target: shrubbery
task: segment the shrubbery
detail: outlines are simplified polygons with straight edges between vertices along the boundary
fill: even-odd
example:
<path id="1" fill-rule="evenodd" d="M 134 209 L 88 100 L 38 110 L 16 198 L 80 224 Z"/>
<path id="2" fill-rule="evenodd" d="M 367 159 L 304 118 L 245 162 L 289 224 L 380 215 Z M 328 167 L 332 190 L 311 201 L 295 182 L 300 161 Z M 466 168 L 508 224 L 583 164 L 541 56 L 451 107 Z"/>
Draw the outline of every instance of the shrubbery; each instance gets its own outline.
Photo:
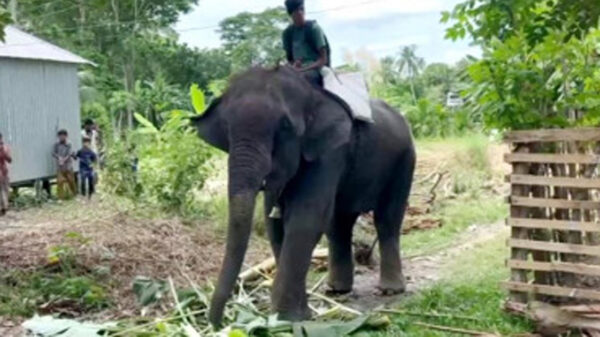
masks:
<path id="1" fill-rule="evenodd" d="M 175 110 L 166 114 L 164 124 L 159 128 L 141 115 L 135 114 L 139 127 L 129 133 L 124 139 L 111 144 L 107 157 L 105 183 L 109 191 L 168 210 L 176 211 L 184 215 L 189 215 L 199 212 L 199 194 L 211 172 L 210 163 L 215 151 L 200 139 L 188 121 L 195 113 L 179 110 Z M 195 109 L 201 113 L 204 109 L 204 97 L 195 87 L 193 91 Z"/>

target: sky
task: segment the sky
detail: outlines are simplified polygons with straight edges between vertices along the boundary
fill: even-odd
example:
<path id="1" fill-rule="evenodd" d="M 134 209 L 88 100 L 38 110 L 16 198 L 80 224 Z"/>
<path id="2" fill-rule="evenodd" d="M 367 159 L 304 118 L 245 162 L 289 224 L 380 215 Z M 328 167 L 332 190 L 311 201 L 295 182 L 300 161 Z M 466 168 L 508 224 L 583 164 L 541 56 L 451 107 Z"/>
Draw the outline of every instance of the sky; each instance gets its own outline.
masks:
<path id="1" fill-rule="evenodd" d="M 361 50 L 379 57 L 397 54 L 402 46 L 417 45 L 417 54 L 425 59 L 427 63 L 442 62 L 453 64 L 467 55 L 479 56 L 480 52 L 478 48 L 470 46 L 468 41 L 448 41 L 444 39 L 445 27 L 440 23 L 441 11 L 450 9 L 462 0 L 306 0 L 305 5 L 308 19 L 316 20 L 324 30 L 331 44 L 333 66 L 344 64 L 344 55 Z M 198 5 L 189 13 L 181 17 L 175 28 L 180 33 L 180 40 L 192 46 L 203 48 L 212 48 L 221 45 L 215 26 L 222 20 L 243 11 L 260 12 L 267 8 L 282 5 L 284 0 L 200 0 Z"/>

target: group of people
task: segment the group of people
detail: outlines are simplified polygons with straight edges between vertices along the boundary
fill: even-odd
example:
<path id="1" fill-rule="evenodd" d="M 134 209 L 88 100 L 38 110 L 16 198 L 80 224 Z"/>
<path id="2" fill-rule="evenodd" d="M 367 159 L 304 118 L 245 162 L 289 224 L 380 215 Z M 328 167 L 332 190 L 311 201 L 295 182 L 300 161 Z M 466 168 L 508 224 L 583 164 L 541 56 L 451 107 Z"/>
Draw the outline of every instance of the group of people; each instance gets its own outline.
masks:
<path id="1" fill-rule="evenodd" d="M 81 195 L 91 198 L 95 191 L 95 187 L 97 180 L 97 175 L 94 168 L 98 161 L 98 133 L 95 124 L 92 120 L 86 120 L 82 132 L 82 148 L 74 152 L 72 145 L 68 140 L 69 136 L 67 130 L 60 130 L 57 135 L 58 139 L 54 146 L 52 156 L 56 160 L 57 168 L 57 195 L 60 200 L 68 199 L 77 194 L 77 183 L 73 165 L 74 160 L 79 160 L 79 182 Z"/>
<path id="2" fill-rule="evenodd" d="M 98 177 L 94 168 L 98 162 L 98 150 L 100 139 L 97 127 L 93 120 L 86 120 L 83 128 L 81 132 L 82 142 L 82 148 L 75 151 L 68 139 L 69 135 L 66 129 L 60 130 L 57 134 L 58 141 L 54 145 L 52 151 L 52 157 L 55 159 L 57 168 L 57 195 L 59 199 L 63 200 L 71 198 L 78 193 L 77 180 L 79 177 L 80 193 L 89 198 L 94 194 Z M 10 184 L 9 173 L 9 165 L 12 161 L 11 151 L 8 145 L 4 143 L 3 135 L 0 132 L 0 216 L 6 215 L 9 205 Z M 79 163 L 79 176 L 76 177 L 73 163 L 77 159 Z"/>

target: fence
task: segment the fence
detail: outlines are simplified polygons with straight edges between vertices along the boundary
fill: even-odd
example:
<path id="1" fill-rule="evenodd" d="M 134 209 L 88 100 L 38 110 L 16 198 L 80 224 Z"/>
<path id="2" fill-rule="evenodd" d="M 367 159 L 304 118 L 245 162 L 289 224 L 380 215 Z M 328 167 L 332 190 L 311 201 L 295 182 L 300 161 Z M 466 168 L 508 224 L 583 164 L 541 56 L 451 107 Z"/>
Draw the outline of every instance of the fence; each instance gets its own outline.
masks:
<path id="1" fill-rule="evenodd" d="M 505 137 L 505 141 L 511 144 L 511 152 L 504 158 L 512 167 L 512 174 L 506 177 L 511 185 L 509 226 L 511 226 L 511 238 L 507 241 L 512 253 L 506 264 L 511 270 L 511 279 L 502 285 L 510 291 L 510 299 L 515 302 L 526 303 L 532 299 L 560 303 L 600 301 L 600 129 L 592 128 L 560 129 L 510 132 Z"/>

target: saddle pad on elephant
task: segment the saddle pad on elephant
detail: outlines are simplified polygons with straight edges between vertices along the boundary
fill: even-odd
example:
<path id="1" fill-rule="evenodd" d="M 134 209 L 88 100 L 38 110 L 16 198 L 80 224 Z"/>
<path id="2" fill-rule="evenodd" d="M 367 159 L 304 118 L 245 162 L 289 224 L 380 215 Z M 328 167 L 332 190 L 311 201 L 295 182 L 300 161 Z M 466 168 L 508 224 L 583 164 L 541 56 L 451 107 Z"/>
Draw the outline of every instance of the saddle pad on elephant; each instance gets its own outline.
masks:
<path id="1" fill-rule="evenodd" d="M 372 112 L 370 103 L 370 99 L 366 83 L 362 74 L 358 72 L 354 73 L 346 73 L 336 74 L 332 69 L 324 67 L 321 72 L 323 77 L 324 87 L 327 91 L 337 96 L 345 102 L 350 107 L 351 113 L 354 119 L 366 122 L 373 123 Z"/>

